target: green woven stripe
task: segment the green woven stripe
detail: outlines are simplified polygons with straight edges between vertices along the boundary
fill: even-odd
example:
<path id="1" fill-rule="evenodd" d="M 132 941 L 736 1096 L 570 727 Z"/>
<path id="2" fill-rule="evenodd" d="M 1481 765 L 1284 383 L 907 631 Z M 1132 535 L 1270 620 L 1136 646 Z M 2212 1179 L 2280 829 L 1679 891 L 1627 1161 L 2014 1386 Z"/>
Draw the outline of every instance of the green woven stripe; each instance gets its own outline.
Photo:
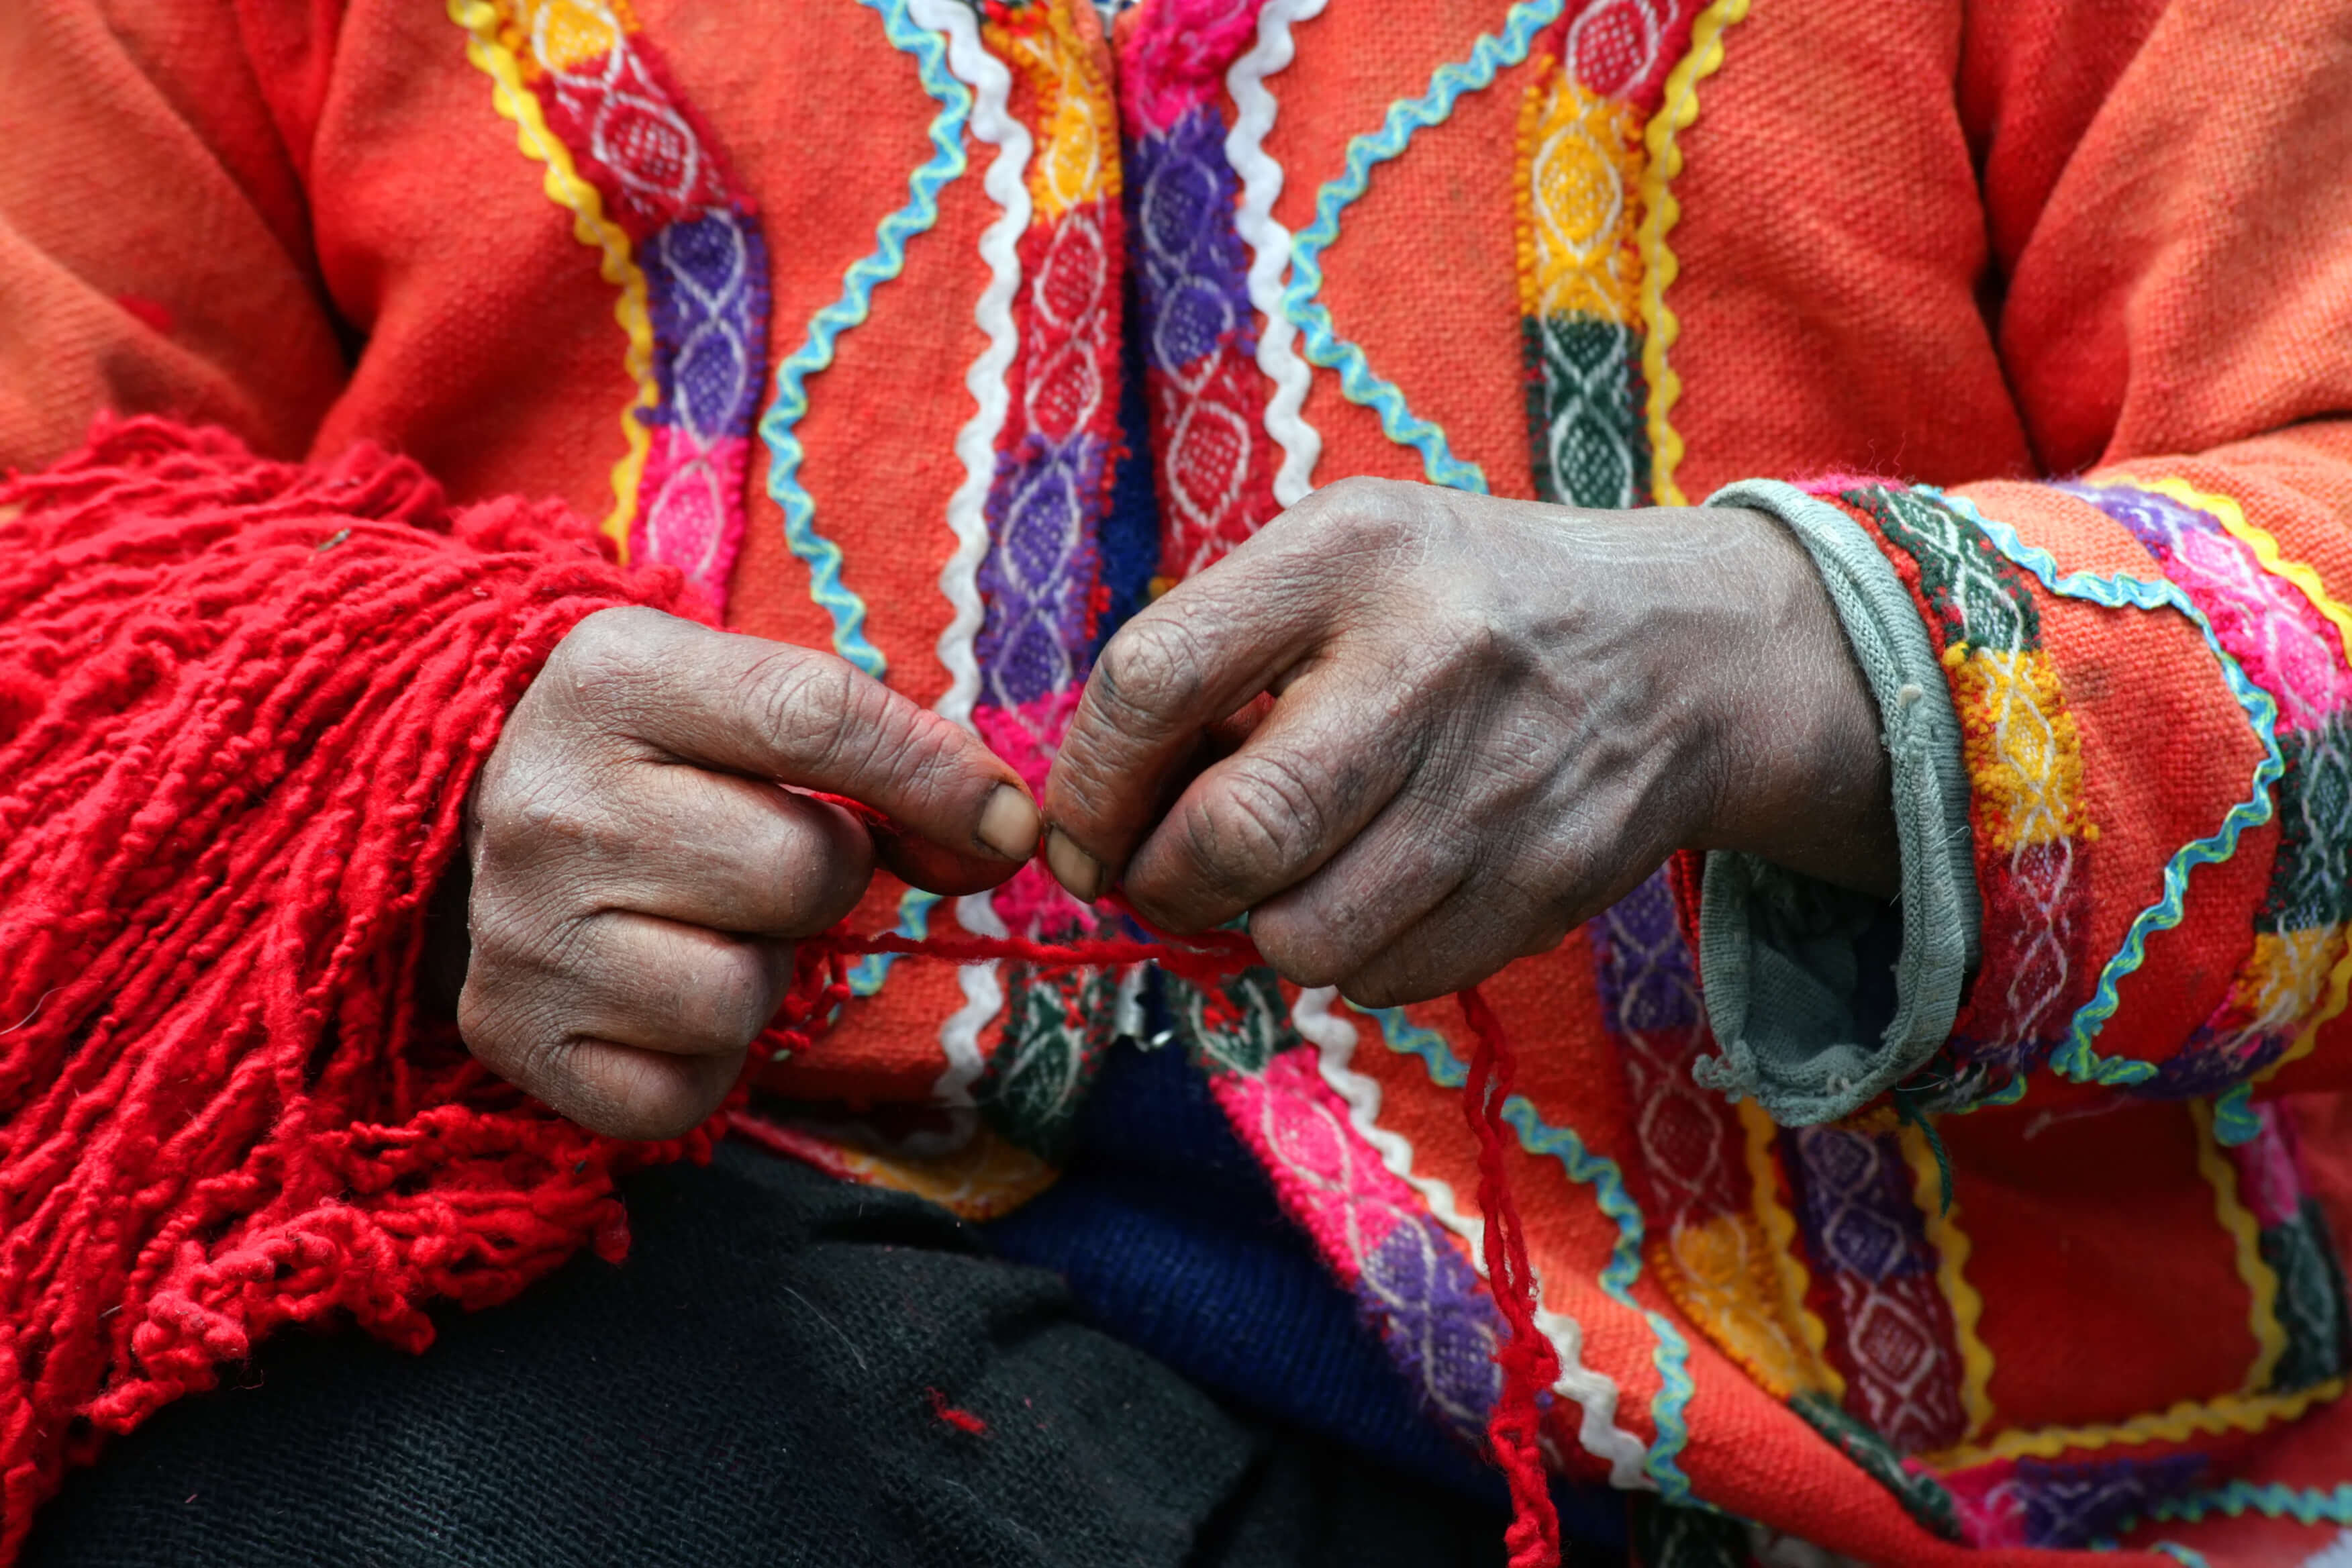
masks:
<path id="1" fill-rule="evenodd" d="M 1918 566 L 1921 590 L 1947 646 L 1962 642 L 2000 651 L 2024 651 L 2040 647 L 2039 611 L 2023 575 L 1969 520 L 1915 491 L 1875 486 L 1843 492 L 1841 499 L 1866 513 L 1892 544 L 1906 552 Z"/>
<path id="2" fill-rule="evenodd" d="M 1532 475 L 1538 496 L 1546 501 L 1591 508 L 1627 508 L 1650 505 L 1651 458 L 1646 425 L 1647 388 L 1640 370 L 1641 335 L 1629 326 L 1591 317 L 1555 315 L 1523 319 L 1523 346 Z"/>

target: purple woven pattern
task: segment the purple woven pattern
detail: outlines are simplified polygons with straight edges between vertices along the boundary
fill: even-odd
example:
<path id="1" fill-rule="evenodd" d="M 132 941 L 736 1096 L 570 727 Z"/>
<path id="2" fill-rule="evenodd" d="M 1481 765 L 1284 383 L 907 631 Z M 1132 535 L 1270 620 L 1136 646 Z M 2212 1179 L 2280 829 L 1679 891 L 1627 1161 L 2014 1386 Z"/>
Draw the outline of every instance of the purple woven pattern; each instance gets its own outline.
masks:
<path id="1" fill-rule="evenodd" d="M 1081 433 L 1061 441 L 1035 437 L 1003 459 L 987 507 L 992 542 L 977 577 L 987 609 L 975 646 L 988 705 L 1017 710 L 1080 682 L 1085 675 L 1084 652 L 1091 641 L 1093 589 L 1099 571 L 1092 498 L 1100 494 L 1107 453 L 1100 439 Z"/>
<path id="2" fill-rule="evenodd" d="M 2026 1541 L 2034 1547 L 2083 1548 L 2146 1514 L 2157 1502 L 2194 1490 L 2210 1463 L 2202 1454 L 2182 1453 L 2152 1459 L 2121 1458 L 2093 1463 L 2054 1463 L 2030 1458 L 2021 1458 L 2009 1486 L 2022 1511 Z"/>
<path id="3" fill-rule="evenodd" d="M 1830 1286 L 1833 1301 L 1828 1350 L 1847 1378 L 1846 1409 L 1905 1455 L 1944 1448 L 1958 1443 L 1968 1426 L 1959 1397 L 1962 1370 L 1948 1308 L 1936 1278 L 1938 1260 L 1914 1194 L 1913 1174 L 1896 1135 L 1852 1132 L 1830 1126 L 1787 1131 L 1781 1142 L 1799 1194 L 1799 1212 L 1813 1270 Z"/>
<path id="4" fill-rule="evenodd" d="M 1013 400 L 985 510 L 991 542 L 976 578 L 986 607 L 975 645 L 982 705 L 1019 711 L 1084 680 L 1099 574 L 1098 528 L 1108 500 L 1110 434 L 1115 428 L 1117 387 L 1107 383 L 1117 326 L 1116 212 L 1100 198 L 1074 206 L 1055 222 L 1032 228 L 1021 246 L 1027 313 L 1021 359 L 1008 383 Z M 1030 724 L 1040 742 L 1051 743 L 1044 714 Z"/>
<path id="5" fill-rule="evenodd" d="M 1480 1441 L 1499 1386 L 1499 1370 L 1493 1360 L 1504 1328 L 1491 1298 L 1482 1289 L 1470 1262 L 1431 1218 L 1414 1215 L 1400 1222 L 1382 1243 L 1364 1257 L 1356 1289 L 1391 1356 L 1436 1417 L 1474 1445 Z"/>
<path id="6" fill-rule="evenodd" d="M 648 303 L 656 346 L 655 370 L 660 401 L 638 416 L 646 426 L 677 426 L 701 443 L 749 436 L 764 378 L 768 257 L 757 225 L 744 214 L 719 208 L 657 231 L 646 249 Z"/>
<path id="7" fill-rule="evenodd" d="M 1147 362 L 1151 368 L 1181 375 L 1230 342 L 1246 354 L 1255 352 L 1255 319 L 1246 289 L 1246 258 L 1233 220 L 1238 184 L 1224 156 L 1225 125 L 1213 104 L 1186 110 L 1168 130 L 1129 142 L 1130 177 L 1136 182 L 1134 253 L 1139 263 L 1139 299 L 1147 326 Z"/>
<path id="8" fill-rule="evenodd" d="M 1695 961 L 1678 923 L 1672 890 L 1664 871 L 1661 868 L 1596 921 L 1598 978 L 1605 1017 L 1614 1032 L 1648 1034 L 1690 1030 L 1703 1023 Z"/>

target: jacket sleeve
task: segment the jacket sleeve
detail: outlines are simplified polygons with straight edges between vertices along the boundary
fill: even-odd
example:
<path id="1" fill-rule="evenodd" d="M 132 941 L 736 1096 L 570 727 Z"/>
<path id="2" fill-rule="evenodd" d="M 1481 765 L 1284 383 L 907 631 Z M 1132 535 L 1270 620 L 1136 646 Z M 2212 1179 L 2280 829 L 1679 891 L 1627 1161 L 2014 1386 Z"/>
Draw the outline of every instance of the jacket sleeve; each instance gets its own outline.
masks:
<path id="1" fill-rule="evenodd" d="M 2284 7 L 2259 28 L 2230 7 L 2190 0 L 2105 9 L 2002 1 L 1973 9 L 1958 90 L 1982 163 L 2003 369 L 2047 479 L 1929 487 L 1834 476 L 1803 487 L 1735 487 L 1731 498 L 1770 507 L 1863 580 L 1889 568 L 1927 633 L 1904 659 L 1889 647 L 1877 680 L 1895 746 L 1902 692 L 1947 765 L 1896 769 L 1908 902 L 1938 855 L 1927 836 L 1940 819 L 1971 870 L 1946 913 L 1973 905 L 1975 941 L 1960 957 L 1920 949 L 1921 910 L 1905 909 L 1893 1023 L 1853 1000 L 1854 942 L 1869 918 L 1741 866 L 1710 865 L 1702 938 L 1722 1058 L 1710 1076 L 1792 1121 L 1847 1116 L 1890 1089 L 1906 1109 L 1951 1109 L 2023 1096 L 2214 1098 L 2222 1137 L 2250 1135 L 2249 1092 L 2347 1081 L 2336 1020 L 2346 1006 L 2352 836 L 2352 8 L 2332 1 Z M 1852 595 L 1840 605 L 1859 652 L 1871 633 Z"/>
<path id="2" fill-rule="evenodd" d="M 298 0 L 247 7 L 253 25 L 227 0 L 25 0 L 0 8 L 0 117 L 8 139 L 0 164 L 0 468 L 39 468 L 82 444 L 96 413 L 155 413 L 228 429 L 265 454 L 299 456 L 345 378 L 344 353 L 313 263 L 302 188 L 304 98 L 322 78 L 316 63 L 334 34 L 332 0 Z"/>

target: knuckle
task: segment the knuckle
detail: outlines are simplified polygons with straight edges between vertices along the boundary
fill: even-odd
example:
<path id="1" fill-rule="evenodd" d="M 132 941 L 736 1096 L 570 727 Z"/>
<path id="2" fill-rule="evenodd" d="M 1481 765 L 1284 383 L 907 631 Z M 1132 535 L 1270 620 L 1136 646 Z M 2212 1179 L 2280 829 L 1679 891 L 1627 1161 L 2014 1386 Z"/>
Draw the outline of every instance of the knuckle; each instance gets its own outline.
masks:
<path id="1" fill-rule="evenodd" d="M 809 867 L 793 875 L 784 889 L 783 906 L 789 917 L 783 930 L 776 934 L 792 939 L 821 934 L 848 917 L 864 897 L 872 879 L 871 847 L 864 854 L 822 849 Z"/>
<path id="2" fill-rule="evenodd" d="M 481 822 L 485 855 L 497 865 L 527 861 L 570 847 L 592 850 L 607 847 L 617 826 L 611 804 L 604 799 L 593 774 L 581 770 L 534 770 L 509 778 L 492 800 L 484 803 Z"/>
<path id="3" fill-rule="evenodd" d="M 549 1055 L 551 1032 L 541 1027 L 525 998 L 517 995 L 513 987 L 488 980 L 479 984 L 470 975 L 459 996 L 457 1017 L 460 1037 L 475 1058 L 508 1080 L 534 1092 L 541 1092 L 548 1079 L 543 1068 Z"/>
<path id="4" fill-rule="evenodd" d="M 533 977 L 570 974 L 580 963 L 587 936 L 588 919 L 544 892 L 519 890 L 488 877 L 478 882 L 467 921 L 474 967 L 488 985 L 516 989 Z"/>
<path id="5" fill-rule="evenodd" d="M 1372 514 L 1385 510 L 1384 503 L 1394 482 L 1366 475 L 1349 475 L 1320 487 L 1285 516 L 1309 521 L 1343 521 L 1350 518 Z"/>
<path id="6" fill-rule="evenodd" d="M 744 1047 L 763 1030 L 773 1010 L 765 968 L 747 948 L 738 945 L 703 966 L 677 987 L 672 1005 L 679 1029 L 694 1042 L 730 1051 Z"/>
<path id="7" fill-rule="evenodd" d="M 818 773 L 837 771 L 867 717 L 856 669 L 841 661 L 795 647 L 781 647 L 758 658 L 745 672 L 743 694 L 754 721 L 784 752 Z"/>
<path id="8" fill-rule="evenodd" d="M 1324 921 L 1308 917 L 1276 915 L 1270 911 L 1252 918 L 1249 933 L 1265 960 L 1286 978 L 1306 988 L 1332 984 L 1358 962 L 1360 956 L 1347 951 L 1348 945 Z"/>
<path id="9" fill-rule="evenodd" d="M 1240 857 L 1267 869 L 1290 869 L 1312 855 L 1327 833 L 1328 816 L 1323 802 L 1324 780 L 1294 760 L 1274 752 L 1244 752 L 1234 761 L 1222 782 L 1231 847 Z"/>
<path id="10" fill-rule="evenodd" d="M 1208 663 L 1199 633 L 1176 616 L 1145 611 L 1113 637 L 1098 659 L 1089 693 L 1105 726 L 1120 732 L 1150 731 L 1163 725 L 1166 712 L 1188 707 L 1200 694 L 1207 680 Z"/>
<path id="11" fill-rule="evenodd" d="M 1323 486 L 1281 518 L 1294 545 L 1308 544 L 1319 538 L 1339 535 L 1359 543 L 1367 535 L 1385 532 L 1403 520 L 1418 516 L 1425 503 L 1420 492 L 1427 487 L 1365 475 L 1352 475 Z"/>
<path id="12" fill-rule="evenodd" d="M 632 688 L 645 676 L 648 662 L 647 643 L 662 616 L 659 612 L 637 606 L 620 606 L 599 611 L 583 619 L 560 642 L 549 660 L 548 670 L 560 674 L 564 688 L 585 702 Z"/>
<path id="13" fill-rule="evenodd" d="M 696 1075 L 670 1073 L 661 1079 L 639 1083 L 614 1107 L 604 1131 L 618 1138 L 656 1142 L 682 1137 L 709 1118 L 723 1098 L 727 1079 L 716 1077 L 698 1079 Z"/>
<path id="14" fill-rule="evenodd" d="M 594 1103 L 594 1125 L 610 1135 L 638 1140 L 665 1140 L 681 1136 L 707 1119 L 721 1102 L 740 1064 L 740 1052 L 729 1060 L 671 1057 L 657 1053 L 605 1048 L 596 1065 L 596 1083 L 589 1091 Z"/>
<path id="15" fill-rule="evenodd" d="M 581 1044 L 579 1037 L 551 1029 L 541 1029 L 510 1042 L 501 1060 L 490 1063 L 520 1087 L 560 1107 L 574 1106 L 583 1098 L 577 1070 Z"/>
<path id="16" fill-rule="evenodd" d="M 1219 892 L 1241 897 L 1265 889 L 1266 880 L 1294 871 L 1311 857 L 1322 837 L 1324 815 L 1312 786 L 1300 772 L 1276 758 L 1237 758 L 1214 791 L 1195 797 L 1181 807 L 1178 827 L 1183 855 L 1203 881 Z"/>
<path id="17" fill-rule="evenodd" d="M 489 999 L 495 987 L 479 973 L 478 967 L 470 971 L 458 996 L 457 1021 L 459 1034 L 470 1053 L 495 1069 L 505 1054 L 505 1039 L 499 1011 Z"/>

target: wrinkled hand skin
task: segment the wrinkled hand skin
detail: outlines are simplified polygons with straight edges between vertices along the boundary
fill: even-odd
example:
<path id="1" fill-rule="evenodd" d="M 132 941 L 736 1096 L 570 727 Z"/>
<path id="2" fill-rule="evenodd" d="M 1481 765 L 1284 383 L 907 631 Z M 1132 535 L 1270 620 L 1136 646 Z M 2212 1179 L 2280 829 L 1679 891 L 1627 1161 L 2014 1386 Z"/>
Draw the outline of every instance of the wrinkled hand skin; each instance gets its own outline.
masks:
<path id="1" fill-rule="evenodd" d="M 828 655 L 706 628 L 649 609 L 613 609 L 587 618 L 562 643 L 519 703 L 468 798 L 469 950 L 457 1006 L 460 1032 L 476 1056 L 504 1077 L 589 1129 L 628 1138 L 676 1137 L 711 1114 L 740 1073 L 748 1047 L 780 1006 L 793 973 L 793 940 L 825 931 L 856 906 L 877 858 L 912 883 L 952 894 L 999 883 L 1034 853 L 1038 813 L 1014 773 L 971 736 Z M 794 788 L 854 799 L 891 817 L 893 832 L 877 837 L 852 814 Z"/>
<path id="2" fill-rule="evenodd" d="M 1387 481 L 1350 479 L 1316 493 L 1212 569 L 1179 585 L 1132 620 L 1107 645 L 1063 743 L 1045 796 L 1047 863 L 1074 895 L 1093 900 L 1116 883 L 1140 913 L 1172 932 L 1197 932 L 1246 913 L 1257 947 L 1286 977 L 1377 1006 L 1425 999 L 1481 981 L 1515 957 L 1547 951 L 1684 847 L 1740 849 L 1865 891 L 1892 895 L 1900 868 L 1878 713 L 1815 570 L 1796 539 L 1769 516 L 1740 510 L 1674 509 L 1596 513 Z"/>

